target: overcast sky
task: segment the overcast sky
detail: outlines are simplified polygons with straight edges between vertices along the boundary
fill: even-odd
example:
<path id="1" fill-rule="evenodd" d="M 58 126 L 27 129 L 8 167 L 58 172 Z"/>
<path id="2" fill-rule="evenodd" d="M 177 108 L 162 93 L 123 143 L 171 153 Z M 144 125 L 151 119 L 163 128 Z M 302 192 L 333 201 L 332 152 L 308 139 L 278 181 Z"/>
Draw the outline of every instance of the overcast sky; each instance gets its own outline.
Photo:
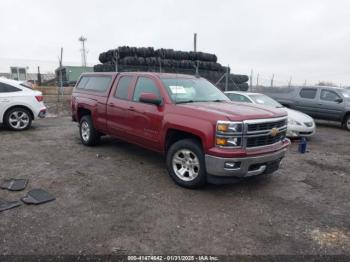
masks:
<path id="1" fill-rule="evenodd" d="M 305 82 L 312 83 L 321 80 L 332 81 L 338 84 L 350 85 L 350 0 L 296 0 L 292 1 L 282 0 L 156 0 L 139 1 L 135 0 L 122 1 L 114 0 L 85 0 L 81 1 L 71 0 L 0 0 L 0 72 L 8 72 L 11 65 L 29 66 L 29 71 L 36 71 L 36 66 L 40 64 L 42 71 L 53 71 L 57 64 L 60 47 L 64 47 L 64 65 L 79 65 L 81 61 L 79 35 L 87 36 L 88 64 L 92 65 L 98 63 L 98 53 L 121 45 L 138 46 L 152 46 L 156 48 L 170 48 L 189 51 L 193 49 L 193 33 L 198 32 L 198 47 L 200 51 L 215 53 L 222 64 L 229 64 L 233 72 L 249 74 L 251 69 L 260 74 L 260 78 L 267 81 L 274 72 L 277 81 L 287 82 L 292 75 L 292 82 Z"/>

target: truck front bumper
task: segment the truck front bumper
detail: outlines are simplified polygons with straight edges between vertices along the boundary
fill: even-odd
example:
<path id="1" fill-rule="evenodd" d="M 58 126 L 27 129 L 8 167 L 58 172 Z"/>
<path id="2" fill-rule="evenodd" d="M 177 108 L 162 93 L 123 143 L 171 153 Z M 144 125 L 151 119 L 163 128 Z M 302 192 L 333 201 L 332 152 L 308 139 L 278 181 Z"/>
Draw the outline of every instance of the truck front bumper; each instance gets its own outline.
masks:
<path id="1" fill-rule="evenodd" d="M 279 166 L 280 161 L 285 155 L 287 149 L 282 149 L 282 150 L 269 154 L 259 156 L 239 158 L 223 158 L 209 155 L 205 155 L 206 166 L 207 174 L 212 176 L 226 178 L 242 178 L 246 177 L 253 176 L 265 173 L 271 173 L 277 170 Z"/>

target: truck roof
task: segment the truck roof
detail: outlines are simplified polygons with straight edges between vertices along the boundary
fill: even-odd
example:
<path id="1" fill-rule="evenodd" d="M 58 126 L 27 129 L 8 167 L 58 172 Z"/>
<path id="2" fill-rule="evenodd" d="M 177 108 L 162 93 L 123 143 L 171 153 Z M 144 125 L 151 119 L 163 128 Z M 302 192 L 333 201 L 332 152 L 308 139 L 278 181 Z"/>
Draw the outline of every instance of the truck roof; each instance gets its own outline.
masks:
<path id="1" fill-rule="evenodd" d="M 108 75 L 115 76 L 121 73 L 125 74 L 136 75 L 144 75 L 155 76 L 159 78 L 180 78 L 195 79 L 198 77 L 191 75 L 181 74 L 171 73 L 167 73 L 149 72 L 87 72 L 89 73 L 84 73 L 81 75 Z"/>

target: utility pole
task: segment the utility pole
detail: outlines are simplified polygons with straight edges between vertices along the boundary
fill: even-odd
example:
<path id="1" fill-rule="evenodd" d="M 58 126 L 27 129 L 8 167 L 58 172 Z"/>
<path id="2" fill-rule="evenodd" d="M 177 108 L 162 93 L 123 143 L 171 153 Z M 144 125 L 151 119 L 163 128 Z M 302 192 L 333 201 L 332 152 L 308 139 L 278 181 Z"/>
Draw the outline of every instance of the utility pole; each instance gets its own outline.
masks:
<path id="1" fill-rule="evenodd" d="M 292 75 L 289 80 L 288 87 L 289 85 L 289 89 L 291 87 L 292 79 Z"/>
<path id="2" fill-rule="evenodd" d="M 86 67 L 87 63 L 86 54 L 85 43 L 87 40 L 88 39 L 83 36 L 82 36 L 78 39 L 82 44 L 81 54 L 82 56 L 82 66 L 85 67 Z"/>
<path id="3" fill-rule="evenodd" d="M 250 81 L 250 90 L 252 90 L 253 80 L 253 70 L 251 70 Z"/>
<path id="4" fill-rule="evenodd" d="M 271 89 L 273 87 L 274 75 L 273 73 L 271 80 Z"/>
<path id="5" fill-rule="evenodd" d="M 40 70 L 40 66 L 37 67 L 38 71 L 37 80 L 37 85 L 40 86 L 41 86 L 42 81 L 41 78 Z"/>
<path id="6" fill-rule="evenodd" d="M 197 33 L 194 33 L 194 52 L 197 52 Z"/>
<path id="7" fill-rule="evenodd" d="M 194 51 L 196 54 L 197 50 L 197 33 L 194 33 Z M 196 62 L 195 71 L 195 75 L 198 76 L 199 76 L 199 62 L 197 58 Z"/>
<path id="8" fill-rule="evenodd" d="M 259 85 L 259 73 L 257 74 L 256 87 L 260 86 Z"/>
<path id="9" fill-rule="evenodd" d="M 118 72 L 118 63 L 119 57 L 118 50 L 114 50 L 113 61 L 114 59 L 115 67 L 115 72 Z"/>
<path id="10" fill-rule="evenodd" d="M 226 73 L 225 84 L 225 91 L 228 91 L 228 86 L 229 72 L 229 64 L 226 69 Z"/>
<path id="11" fill-rule="evenodd" d="M 63 71 L 62 65 L 63 53 L 63 49 L 61 46 L 61 51 L 59 59 L 58 57 L 59 61 L 59 83 L 60 83 L 58 95 L 58 101 L 60 101 L 60 96 L 61 94 L 63 98 L 63 82 L 62 69 Z"/>

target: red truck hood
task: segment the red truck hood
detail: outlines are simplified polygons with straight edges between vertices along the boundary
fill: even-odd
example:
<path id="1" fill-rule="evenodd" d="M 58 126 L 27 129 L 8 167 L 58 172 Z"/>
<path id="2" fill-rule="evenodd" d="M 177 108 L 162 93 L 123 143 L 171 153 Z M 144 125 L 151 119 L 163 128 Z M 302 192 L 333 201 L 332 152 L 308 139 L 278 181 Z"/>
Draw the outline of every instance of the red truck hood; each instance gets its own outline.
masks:
<path id="1" fill-rule="evenodd" d="M 213 114 L 227 117 L 228 120 L 235 121 L 239 121 L 253 119 L 259 119 L 279 117 L 286 116 L 287 114 L 285 110 L 281 109 L 246 103 L 224 102 L 194 102 L 196 103 L 180 104 L 184 107 L 189 108 L 200 111 L 204 113 Z"/>

